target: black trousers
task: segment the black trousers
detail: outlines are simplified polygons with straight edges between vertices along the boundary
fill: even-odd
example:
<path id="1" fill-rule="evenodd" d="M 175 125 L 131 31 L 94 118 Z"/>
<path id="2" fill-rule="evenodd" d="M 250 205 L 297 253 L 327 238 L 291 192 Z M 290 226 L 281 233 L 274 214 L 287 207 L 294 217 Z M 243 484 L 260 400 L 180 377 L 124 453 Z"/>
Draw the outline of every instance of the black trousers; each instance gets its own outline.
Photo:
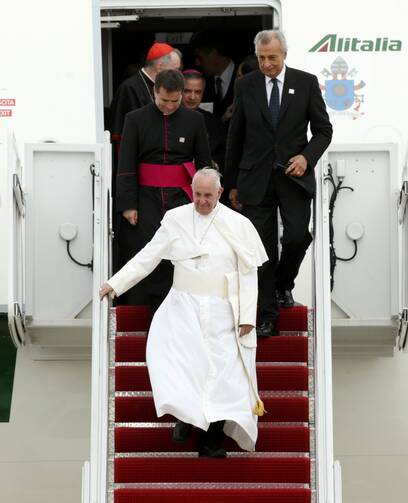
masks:
<path id="1" fill-rule="evenodd" d="M 117 239 L 118 268 L 120 268 L 145 246 L 154 236 L 166 211 L 190 202 L 189 196 L 181 189 L 173 188 L 139 187 L 138 222 L 136 226 L 131 225 L 123 216 L 119 215 L 119 220 L 116 241 Z M 173 267 L 170 261 L 162 260 L 156 269 L 145 279 L 118 298 L 117 305 L 149 305 L 154 312 L 164 299 L 171 287 L 173 278 Z"/>
<path id="2" fill-rule="evenodd" d="M 258 297 L 259 313 L 261 321 L 270 321 L 278 317 L 278 307 L 276 297 L 276 290 L 292 290 L 302 261 L 312 238 L 308 229 L 311 212 L 311 199 L 307 192 L 280 169 L 272 171 L 264 200 L 258 205 L 244 205 L 242 213 L 251 220 L 260 235 L 269 259 L 258 271 Z M 282 247 L 280 259 L 278 249 L 278 224 L 277 213 L 278 207 L 283 225 Z"/>

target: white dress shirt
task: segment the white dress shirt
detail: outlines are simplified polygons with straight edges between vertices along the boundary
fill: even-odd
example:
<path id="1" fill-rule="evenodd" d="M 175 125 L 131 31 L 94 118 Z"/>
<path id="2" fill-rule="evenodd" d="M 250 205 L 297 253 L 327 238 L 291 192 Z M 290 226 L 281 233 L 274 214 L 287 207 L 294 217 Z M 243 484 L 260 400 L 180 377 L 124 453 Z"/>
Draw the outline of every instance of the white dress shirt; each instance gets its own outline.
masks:
<path id="1" fill-rule="evenodd" d="M 282 95 L 285 76 L 286 68 L 285 64 L 280 73 L 276 78 L 278 83 L 279 97 L 279 101 L 281 104 L 282 99 Z M 265 80 L 267 97 L 267 104 L 269 105 L 270 98 L 272 90 L 273 85 L 272 78 L 265 76 Z"/>

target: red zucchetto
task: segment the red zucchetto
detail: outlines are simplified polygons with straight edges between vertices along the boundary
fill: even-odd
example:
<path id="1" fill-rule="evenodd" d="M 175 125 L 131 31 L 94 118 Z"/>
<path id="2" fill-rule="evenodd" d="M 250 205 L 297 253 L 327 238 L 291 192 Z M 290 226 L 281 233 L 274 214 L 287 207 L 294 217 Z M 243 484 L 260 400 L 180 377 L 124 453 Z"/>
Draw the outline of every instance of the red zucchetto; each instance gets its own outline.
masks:
<path id="1" fill-rule="evenodd" d="M 174 48 L 168 44 L 164 43 L 155 42 L 151 47 L 148 52 L 146 57 L 146 61 L 149 61 L 154 60 L 167 55 L 174 51 Z"/>

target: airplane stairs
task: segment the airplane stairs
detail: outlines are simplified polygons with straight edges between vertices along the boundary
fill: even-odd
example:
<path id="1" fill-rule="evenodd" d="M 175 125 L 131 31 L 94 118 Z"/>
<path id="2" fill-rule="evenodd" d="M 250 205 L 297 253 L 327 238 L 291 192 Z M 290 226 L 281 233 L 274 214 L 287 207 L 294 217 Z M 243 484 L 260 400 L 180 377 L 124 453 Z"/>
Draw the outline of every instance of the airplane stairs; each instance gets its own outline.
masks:
<path id="1" fill-rule="evenodd" d="M 229 453 L 226 459 L 199 458 L 195 449 L 196 437 L 182 444 L 172 443 L 173 416 L 156 417 L 145 360 L 146 333 L 150 322 L 149 312 L 140 306 L 120 306 L 111 310 L 109 336 L 110 340 L 108 472 L 108 502 L 113 503 L 207 503 L 212 500 L 216 503 L 308 503 L 315 502 L 314 370 L 313 355 L 314 349 L 312 313 L 304 305 L 280 311 L 280 336 L 258 341 L 257 368 L 259 390 L 268 413 L 260 418 L 258 440 L 255 453 L 242 452 L 232 439 L 226 439 L 224 446 Z"/>

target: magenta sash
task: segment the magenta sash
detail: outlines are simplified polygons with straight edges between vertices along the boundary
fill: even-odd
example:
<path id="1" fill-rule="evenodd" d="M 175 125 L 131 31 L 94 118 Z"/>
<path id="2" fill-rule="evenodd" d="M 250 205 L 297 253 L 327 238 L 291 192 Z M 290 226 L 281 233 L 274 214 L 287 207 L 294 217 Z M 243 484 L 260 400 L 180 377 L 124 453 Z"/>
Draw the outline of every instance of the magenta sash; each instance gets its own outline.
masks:
<path id="1" fill-rule="evenodd" d="M 191 182 L 196 170 L 195 166 L 193 162 L 187 162 L 179 165 L 172 165 L 141 163 L 139 166 L 139 175 L 138 180 L 140 186 L 161 187 L 179 187 L 186 193 L 192 202 L 192 195 Z"/>

